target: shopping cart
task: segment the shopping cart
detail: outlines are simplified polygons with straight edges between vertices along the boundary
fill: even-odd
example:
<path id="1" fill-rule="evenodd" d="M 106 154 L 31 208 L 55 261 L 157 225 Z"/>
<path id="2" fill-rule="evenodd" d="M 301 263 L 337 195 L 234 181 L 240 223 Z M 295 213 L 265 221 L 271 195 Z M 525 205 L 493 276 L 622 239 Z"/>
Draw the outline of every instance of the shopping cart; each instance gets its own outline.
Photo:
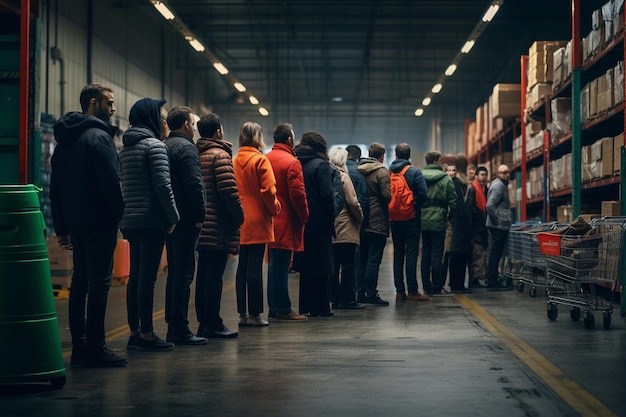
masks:
<path id="1" fill-rule="evenodd" d="M 547 278 L 547 315 L 549 320 L 554 321 L 558 315 L 558 304 L 570 306 L 570 319 L 577 321 L 583 316 L 585 328 L 593 329 L 595 325 L 594 311 L 602 311 L 604 329 L 610 329 L 613 310 L 613 295 L 619 283 L 622 247 L 626 222 L 605 219 L 593 222 L 591 230 L 581 236 L 562 235 L 553 233 L 538 233 L 540 252 L 546 256 Z M 603 298 L 598 292 L 597 285 L 601 285 L 609 290 L 610 294 Z"/>
<path id="2" fill-rule="evenodd" d="M 522 235 L 525 231 L 536 227 L 542 223 L 531 220 L 530 222 L 519 222 L 512 225 L 506 240 L 502 260 L 502 264 L 500 269 L 501 273 L 501 279 L 505 281 L 510 281 L 514 279 L 518 279 L 523 269 L 523 239 Z"/>

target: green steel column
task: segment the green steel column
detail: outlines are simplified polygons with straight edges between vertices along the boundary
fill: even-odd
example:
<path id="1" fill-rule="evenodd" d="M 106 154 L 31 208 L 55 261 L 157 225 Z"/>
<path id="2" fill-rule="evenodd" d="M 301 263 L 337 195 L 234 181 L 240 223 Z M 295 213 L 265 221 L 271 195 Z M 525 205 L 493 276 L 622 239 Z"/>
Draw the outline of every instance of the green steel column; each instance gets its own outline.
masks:
<path id="1" fill-rule="evenodd" d="M 581 71 L 580 67 L 574 67 L 572 77 L 572 138 L 571 142 L 572 150 L 572 204 L 573 218 L 579 217 L 581 209 L 581 184 L 582 180 L 581 175 L 581 123 L 580 100 L 580 95 Z"/>

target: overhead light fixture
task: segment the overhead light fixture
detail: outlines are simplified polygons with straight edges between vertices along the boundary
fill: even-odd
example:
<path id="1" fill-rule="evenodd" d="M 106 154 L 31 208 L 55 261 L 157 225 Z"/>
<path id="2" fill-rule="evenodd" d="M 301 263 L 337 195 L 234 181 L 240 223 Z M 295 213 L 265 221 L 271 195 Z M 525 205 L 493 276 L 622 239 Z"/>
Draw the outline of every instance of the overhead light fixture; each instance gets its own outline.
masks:
<path id="1" fill-rule="evenodd" d="M 265 108 L 263 107 L 259 107 L 258 110 L 260 114 L 264 116 L 268 116 L 269 115 L 269 111 Z"/>
<path id="2" fill-rule="evenodd" d="M 343 100 L 343 98 L 341 97 L 333 97 L 332 100 L 334 102 L 342 102 Z"/>
<path id="3" fill-rule="evenodd" d="M 154 6 L 165 19 L 170 20 L 174 20 L 175 18 L 174 14 L 173 14 L 165 4 L 159 1 L 151 1 Z"/>
<path id="4" fill-rule="evenodd" d="M 417 108 L 415 112 L 415 116 L 419 117 L 423 115 L 424 113 L 424 109 L 420 108 Z"/>
<path id="5" fill-rule="evenodd" d="M 440 92 L 442 88 L 442 84 L 440 82 L 432 87 L 432 93 L 436 94 Z"/>
<path id="6" fill-rule="evenodd" d="M 201 42 L 194 38 L 189 38 L 191 39 L 187 39 L 190 45 L 198 52 L 203 52 L 205 49 Z"/>
<path id="7" fill-rule="evenodd" d="M 445 74 L 446 76 L 450 76 L 453 75 L 457 68 L 457 65 L 453 64 L 452 64 L 446 69 Z"/>
<path id="8" fill-rule="evenodd" d="M 249 99 L 250 103 L 254 105 L 260 104 L 259 103 L 259 101 L 255 96 L 251 95 L 250 94 Z"/>
<path id="9" fill-rule="evenodd" d="M 461 50 L 461 52 L 465 54 L 469 53 L 472 48 L 473 48 L 475 41 L 473 40 L 468 40 L 464 45 Z"/>
<path id="10" fill-rule="evenodd" d="M 222 63 L 218 62 L 214 63 L 213 64 L 214 68 L 222 75 L 224 75 L 228 74 L 229 71 L 228 70 Z"/>
<path id="11" fill-rule="evenodd" d="M 500 6 L 499 4 L 492 4 L 488 9 L 482 18 L 483 23 L 484 22 L 490 22 L 498 11 Z"/>
<path id="12" fill-rule="evenodd" d="M 239 82 L 235 82 L 233 85 L 236 90 L 240 92 L 244 92 L 246 91 L 246 87 L 241 83 Z"/>
<path id="13" fill-rule="evenodd" d="M 424 106 L 428 106 L 431 102 L 432 101 L 430 97 L 427 97 L 423 99 L 422 104 Z"/>

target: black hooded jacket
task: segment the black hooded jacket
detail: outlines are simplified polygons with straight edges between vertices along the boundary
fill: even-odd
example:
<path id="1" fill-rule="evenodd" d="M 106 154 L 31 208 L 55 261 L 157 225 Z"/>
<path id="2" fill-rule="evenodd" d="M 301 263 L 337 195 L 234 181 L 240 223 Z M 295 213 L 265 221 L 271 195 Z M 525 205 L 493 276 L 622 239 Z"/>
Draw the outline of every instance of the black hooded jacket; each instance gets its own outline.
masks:
<path id="1" fill-rule="evenodd" d="M 52 157 L 52 166 L 50 196 L 55 231 L 58 236 L 91 232 L 117 230 L 124 208 L 117 151 L 112 138 L 118 128 L 92 116 L 77 112 L 69 112 L 54 124 L 55 139 L 58 143 Z"/>
<path id="2" fill-rule="evenodd" d="M 144 98 L 135 103 L 131 109 L 129 120 L 132 126 L 123 136 L 123 147 L 119 155 L 123 189 L 126 205 L 120 226 L 121 230 L 134 229 L 148 229 L 165 230 L 170 226 L 177 223 L 179 218 L 171 185 L 168 153 L 166 145 L 155 137 L 160 133 L 160 108 L 166 101 Z"/>

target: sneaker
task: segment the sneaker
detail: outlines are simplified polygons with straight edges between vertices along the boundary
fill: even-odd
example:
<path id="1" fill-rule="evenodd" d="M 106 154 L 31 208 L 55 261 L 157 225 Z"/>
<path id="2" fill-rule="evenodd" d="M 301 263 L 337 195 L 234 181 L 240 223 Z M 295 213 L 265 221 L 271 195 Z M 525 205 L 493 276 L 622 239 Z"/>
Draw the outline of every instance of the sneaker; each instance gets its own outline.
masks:
<path id="1" fill-rule="evenodd" d="M 398 293 L 397 292 L 395 301 L 398 302 L 402 302 L 407 301 L 407 296 L 403 291 L 402 293 Z"/>
<path id="2" fill-rule="evenodd" d="M 139 344 L 140 336 L 138 336 L 130 335 L 129 339 L 128 340 L 126 349 L 129 350 L 140 350 L 139 348 Z"/>
<path id="3" fill-rule="evenodd" d="M 105 346 L 101 346 L 96 350 L 87 350 L 87 355 L 83 365 L 85 367 L 101 368 L 106 367 L 124 367 L 128 365 L 128 360 L 115 354 Z"/>
<path id="4" fill-rule="evenodd" d="M 361 303 L 355 301 L 351 301 L 351 302 L 344 303 L 340 303 L 337 307 L 337 309 L 364 309 L 365 305 Z"/>
<path id="5" fill-rule="evenodd" d="M 174 343 L 168 342 L 161 339 L 153 332 L 151 340 L 147 340 L 141 337 L 137 336 L 130 336 L 138 339 L 136 342 L 137 343 L 136 350 L 143 351 L 167 351 L 171 350 L 175 347 Z M 130 339 L 129 342 L 130 345 Z"/>
<path id="6" fill-rule="evenodd" d="M 416 294 L 409 293 L 406 298 L 406 301 L 429 301 L 430 299 L 431 298 L 426 295 L 424 295 L 420 293 L 414 293 Z"/>
<path id="7" fill-rule="evenodd" d="M 366 298 L 365 303 L 370 304 L 372 304 L 378 306 L 389 306 L 389 302 L 387 301 L 382 300 L 378 294 L 375 296 Z"/>
<path id="8" fill-rule="evenodd" d="M 289 313 L 285 314 L 279 313 L 275 313 L 274 317 L 269 317 L 269 321 L 273 322 L 294 323 L 299 323 L 307 321 L 308 319 L 306 316 L 298 314 L 291 310 Z"/>
<path id="9" fill-rule="evenodd" d="M 269 322 L 264 319 L 259 315 L 255 315 L 255 316 L 252 315 L 247 317 L 244 323 L 242 323 L 243 317 L 241 321 L 240 319 L 239 325 L 241 326 L 260 327 L 264 327 L 269 325 Z"/>

